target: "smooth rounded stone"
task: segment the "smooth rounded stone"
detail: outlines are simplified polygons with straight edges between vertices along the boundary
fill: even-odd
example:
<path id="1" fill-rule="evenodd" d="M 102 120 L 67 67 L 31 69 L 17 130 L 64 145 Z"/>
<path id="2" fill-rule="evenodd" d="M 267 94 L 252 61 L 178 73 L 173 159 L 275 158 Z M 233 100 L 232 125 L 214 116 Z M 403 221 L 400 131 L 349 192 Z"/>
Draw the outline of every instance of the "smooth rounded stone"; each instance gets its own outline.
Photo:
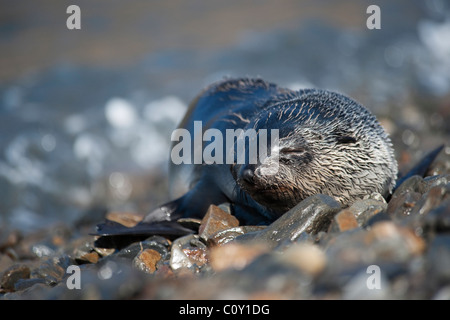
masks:
<path id="1" fill-rule="evenodd" d="M 86 237 L 81 237 L 72 241 L 68 245 L 64 247 L 64 252 L 66 252 L 70 257 L 79 262 L 84 263 L 88 262 L 89 263 L 96 263 L 99 258 L 99 254 L 95 251 L 94 240 L 92 236 L 84 236 Z"/>
<path id="2" fill-rule="evenodd" d="M 242 269 L 255 259 L 257 257 L 262 254 L 269 252 L 269 248 L 261 243 L 243 244 L 239 243 L 232 242 L 221 246 L 214 247 L 210 250 L 209 255 L 211 266 L 215 271 L 222 271 L 226 269 L 235 269 L 239 270 Z"/>
<path id="3" fill-rule="evenodd" d="M 114 256 L 118 258 L 124 258 L 132 260 L 139 254 L 146 249 L 151 249 L 155 250 L 160 253 L 161 256 L 164 257 L 168 254 L 170 245 L 169 241 L 165 238 L 160 236 L 152 236 L 147 239 L 142 241 L 133 243 L 125 248 L 114 254 L 110 256 Z"/>
<path id="4" fill-rule="evenodd" d="M 157 267 L 156 268 L 157 263 L 161 260 L 162 256 L 159 252 L 153 249 L 145 249 L 134 258 L 133 263 L 133 264 L 137 269 L 147 273 L 151 273 L 155 272 Z"/>
<path id="5" fill-rule="evenodd" d="M 104 257 L 108 256 L 114 253 L 115 251 L 115 249 L 113 248 L 104 248 L 94 247 L 93 250 L 99 254 L 99 256 Z"/>
<path id="6" fill-rule="evenodd" d="M 60 257 L 48 258 L 40 263 L 37 267 L 32 270 L 30 277 L 33 278 L 39 278 L 44 279 L 46 284 L 51 286 L 55 285 L 63 280 L 67 275 L 66 271 L 69 266 L 76 264 L 70 257 L 65 255 Z"/>
<path id="7" fill-rule="evenodd" d="M 128 212 L 111 212 L 106 215 L 106 219 L 119 223 L 127 227 L 133 227 L 137 224 L 142 221 L 144 216 L 140 214 L 136 213 Z"/>
<path id="8" fill-rule="evenodd" d="M 46 286 L 46 280 L 41 278 L 28 278 L 26 279 L 20 279 L 15 283 L 14 287 L 14 291 L 20 291 L 28 289 L 33 286 L 39 284 L 45 284 Z"/>
<path id="9" fill-rule="evenodd" d="M 352 268 L 364 265 L 387 263 L 401 264 L 410 261 L 412 258 L 421 256 L 425 250 L 426 246 L 424 239 L 416 235 L 414 231 L 410 228 L 398 225 L 397 223 L 390 221 L 380 221 L 372 226 L 370 229 L 354 229 L 344 233 L 338 233 L 325 244 L 327 260 L 333 262 L 328 265 L 331 272 L 336 273 L 350 271 Z"/>
<path id="10" fill-rule="evenodd" d="M 206 241 L 213 235 L 218 232 L 223 230 L 238 226 L 239 222 L 237 218 L 223 210 L 219 207 L 214 205 L 210 205 L 208 209 L 206 214 L 202 220 L 199 230 L 199 237 Z"/>
<path id="11" fill-rule="evenodd" d="M 81 282 L 81 286 L 80 290 L 74 289 L 69 289 L 67 285 L 70 274 L 67 274 L 62 280 L 50 286 L 38 283 L 29 288 L 16 297 L 16 299 L 37 300 L 107 300 L 130 299 L 134 298 L 139 291 L 145 285 L 146 275 L 132 267 L 129 261 L 125 259 L 112 259 L 108 257 L 95 264 L 88 264 L 80 265 Z"/>
<path id="12" fill-rule="evenodd" d="M 385 221 L 392 221 L 391 217 L 387 212 L 383 211 L 370 217 L 367 221 L 364 227 L 367 228 L 371 228 L 374 224 Z"/>
<path id="13" fill-rule="evenodd" d="M 170 265 L 173 271 L 183 271 L 190 270 L 194 272 L 199 271 L 199 268 L 208 263 L 207 257 L 206 246 L 200 239 L 199 235 L 188 235 L 183 237 L 182 237 L 175 240 L 172 245 L 170 259 Z"/>
<path id="14" fill-rule="evenodd" d="M 441 204 L 450 202 L 450 183 L 447 184 L 434 186 L 428 191 L 422 195 L 410 212 L 408 217 L 406 217 L 402 220 L 402 224 L 410 227 L 420 232 L 421 230 L 426 231 L 438 230 L 433 228 L 434 223 L 433 220 L 437 222 L 441 221 L 445 221 L 445 214 L 443 214 L 439 217 L 438 211 L 428 218 L 430 212 L 433 212 L 437 208 L 441 207 Z M 439 224 L 445 229 L 445 225 Z"/>
<path id="15" fill-rule="evenodd" d="M 423 207 L 423 203 L 417 203 L 422 199 L 424 194 L 428 194 L 433 189 L 439 188 L 442 190 L 449 184 L 450 178 L 450 174 L 445 175 L 434 176 L 423 178 L 419 176 L 412 176 L 402 183 L 393 194 L 388 206 L 387 212 L 397 218 L 402 218 L 411 214 L 415 214 L 419 209 L 417 209 L 417 204 L 421 209 Z"/>
<path id="16" fill-rule="evenodd" d="M 375 192 L 375 193 L 370 194 L 363 197 L 363 201 L 364 200 L 370 199 L 375 200 L 386 203 L 386 201 L 384 197 L 379 193 Z"/>
<path id="17" fill-rule="evenodd" d="M 81 255 L 78 260 L 90 263 L 96 263 L 99 261 L 100 257 L 98 253 L 94 251 L 95 252 L 91 252 Z"/>
<path id="18" fill-rule="evenodd" d="M 311 276 L 316 276 L 322 272 L 326 266 L 327 262 L 326 256 L 322 249 L 318 246 L 310 243 L 296 243 L 292 245 L 283 252 L 280 256 L 280 260 L 285 263 L 289 264 L 298 268 L 303 272 Z"/>
<path id="19" fill-rule="evenodd" d="M 450 279 L 450 234 L 442 234 L 436 236 L 431 242 L 428 247 L 426 255 L 427 275 L 427 282 L 431 285 L 440 287 L 442 284 L 449 283 Z"/>
<path id="20" fill-rule="evenodd" d="M 16 264 L 4 271 L 0 281 L 0 289 L 6 292 L 11 292 L 15 290 L 15 284 L 21 279 L 26 279 L 30 278 L 31 271 L 29 267 L 26 265 L 20 264 Z"/>
<path id="21" fill-rule="evenodd" d="M 425 177 L 423 181 L 424 187 L 425 192 L 429 191 L 432 188 L 438 186 L 444 186 L 450 183 L 450 174 L 447 174 L 443 175 L 438 175 Z"/>
<path id="22" fill-rule="evenodd" d="M 261 241 L 274 248 L 281 243 L 285 243 L 289 241 L 293 242 L 305 232 L 311 234 L 316 234 L 321 231 L 325 231 L 329 226 L 334 215 L 341 210 L 340 204 L 330 196 L 321 194 L 316 194 L 302 201 L 293 208 L 287 212 L 266 228 L 260 231 L 247 233 L 237 237 L 235 240 L 240 242 L 257 241 Z"/>
<path id="23" fill-rule="evenodd" d="M 411 211 L 411 216 L 418 215 L 425 215 L 434 208 L 438 207 L 447 195 L 450 195 L 450 184 L 448 189 L 446 186 L 436 186 L 432 187 L 429 191 L 422 195 L 421 199 L 419 200 Z"/>
<path id="24" fill-rule="evenodd" d="M 330 232 L 342 232 L 353 229 L 358 227 L 359 225 L 353 212 L 346 208 L 342 210 L 334 216 L 333 220 L 330 227 Z"/>
<path id="25" fill-rule="evenodd" d="M 246 233 L 258 231 L 262 230 L 266 228 L 266 226 L 240 226 L 231 228 L 219 231 L 214 234 L 207 239 L 207 245 L 210 247 L 216 246 L 220 246 L 232 241 L 237 237 Z"/>
<path id="26" fill-rule="evenodd" d="M 444 201 L 438 206 L 433 209 L 425 216 L 421 225 L 426 232 L 433 231 L 437 233 L 442 233 L 450 231 L 450 199 Z"/>
<path id="27" fill-rule="evenodd" d="M 100 257 L 104 257 L 109 255 L 115 252 L 114 248 L 109 249 L 96 247 L 95 244 L 96 238 L 89 235 L 73 239 L 68 245 L 64 246 L 63 251 L 69 255 L 72 258 L 81 263 L 95 263 Z"/>
<path id="28" fill-rule="evenodd" d="M 448 146 L 441 151 L 433 162 L 430 166 L 427 173 L 428 176 L 439 175 L 443 175 L 450 174 L 450 147 Z"/>
<path id="29" fill-rule="evenodd" d="M 421 176 L 415 175 L 414 175 L 405 180 L 394 192 L 391 199 L 398 197 L 398 196 L 407 192 L 412 192 L 422 194 L 425 192 L 424 180 Z"/>
<path id="30" fill-rule="evenodd" d="M 421 194 L 417 192 L 406 190 L 403 194 L 399 194 L 395 197 L 392 197 L 388 205 L 386 212 L 392 217 L 397 219 L 401 219 L 405 217 L 410 215 L 411 211 L 415 206 L 420 199 L 421 198 Z"/>
<path id="31" fill-rule="evenodd" d="M 386 210 L 388 205 L 384 199 L 382 201 L 373 199 L 365 199 L 363 200 L 359 200 L 355 201 L 349 209 L 355 216 L 359 226 L 364 226 L 370 218 L 377 214 Z"/>

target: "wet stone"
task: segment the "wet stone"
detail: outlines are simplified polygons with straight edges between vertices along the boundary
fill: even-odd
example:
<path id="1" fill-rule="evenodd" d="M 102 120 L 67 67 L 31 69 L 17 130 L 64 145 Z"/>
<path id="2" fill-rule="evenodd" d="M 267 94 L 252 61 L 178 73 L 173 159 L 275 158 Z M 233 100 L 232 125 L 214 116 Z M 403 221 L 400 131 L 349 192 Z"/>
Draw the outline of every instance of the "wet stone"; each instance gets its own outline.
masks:
<path id="1" fill-rule="evenodd" d="M 159 236 L 153 236 L 143 241 L 133 243 L 125 248 L 116 253 L 110 256 L 115 256 L 119 258 L 134 259 L 138 254 L 147 249 L 152 249 L 158 252 L 161 256 L 165 257 L 168 253 L 168 249 L 170 245 L 169 241 L 163 237 Z"/>
<path id="2" fill-rule="evenodd" d="M 441 175 L 443 175 L 450 174 L 450 148 L 448 147 L 442 150 L 431 165 L 427 173 L 428 176 Z"/>
<path id="3" fill-rule="evenodd" d="M 108 256 L 114 253 L 115 251 L 115 249 L 113 248 L 107 249 L 109 248 L 102 248 L 94 247 L 93 249 L 102 257 Z"/>
<path id="4" fill-rule="evenodd" d="M 448 199 L 440 204 L 440 205 L 429 212 L 425 217 L 421 226 L 427 231 L 433 231 L 438 233 L 449 232 L 450 230 L 450 199 Z"/>
<path id="5" fill-rule="evenodd" d="M 206 244 L 210 247 L 216 246 L 220 246 L 225 244 L 236 239 L 237 237 L 246 233 L 260 231 L 266 228 L 266 226 L 240 226 L 231 228 L 219 231 L 214 234 L 210 237 L 209 237 Z"/>
<path id="6" fill-rule="evenodd" d="M 450 195 L 450 183 L 447 188 L 446 184 L 442 186 L 437 185 L 432 187 L 424 194 L 411 211 L 411 215 L 423 215 L 428 213 L 432 209 L 439 206 L 441 202 L 445 199 L 446 196 Z"/>
<path id="7" fill-rule="evenodd" d="M 157 263 L 161 260 L 161 254 L 157 251 L 153 249 L 145 249 L 135 257 L 133 261 L 133 265 L 138 269 L 142 271 L 147 273 L 151 273 L 155 272 L 157 267 L 156 268 Z"/>
<path id="8" fill-rule="evenodd" d="M 30 278 L 30 269 L 28 266 L 20 264 L 21 265 L 14 265 L 9 268 L 3 272 L 3 274 L 1 278 L 0 285 L 1 290 L 5 291 L 6 292 L 14 291 L 15 289 L 14 287 L 17 282 L 21 279 L 26 279 Z"/>
<path id="9" fill-rule="evenodd" d="M 92 236 L 87 236 L 85 237 L 81 237 L 73 241 L 68 245 L 64 247 L 65 251 L 69 256 L 77 261 L 95 263 L 94 260 L 99 258 L 99 254 L 94 251 L 94 240 Z"/>
<path id="10" fill-rule="evenodd" d="M 394 192 L 392 196 L 392 200 L 393 199 L 398 196 L 409 191 L 409 192 L 413 192 L 417 193 L 422 194 L 425 192 L 424 179 L 419 176 L 415 175 L 410 177 L 401 184 Z"/>
<path id="11" fill-rule="evenodd" d="M 429 277 L 428 281 L 435 286 L 438 286 L 442 284 L 450 282 L 450 235 L 446 234 L 436 236 L 430 244 L 426 254 L 427 260 L 427 269 Z"/>
<path id="12" fill-rule="evenodd" d="M 57 284 L 62 281 L 66 274 L 67 267 L 70 265 L 75 264 L 73 260 L 72 260 L 67 256 L 63 256 L 56 258 L 48 258 L 41 262 L 39 266 L 31 271 L 31 278 L 37 278 L 44 279 L 46 284 L 52 286 Z"/>
<path id="13" fill-rule="evenodd" d="M 266 228 L 260 231 L 248 233 L 237 237 L 236 241 L 244 242 L 253 241 L 261 241 L 273 248 L 282 243 L 288 241 L 292 242 L 301 237 L 302 233 L 317 234 L 318 232 L 327 230 L 335 214 L 341 210 L 341 206 L 336 200 L 331 197 L 326 195 L 319 194 L 310 197 L 304 200 L 287 212 Z"/>
<path id="14" fill-rule="evenodd" d="M 330 227 L 330 231 L 333 232 L 333 231 L 342 232 L 356 228 L 359 226 L 354 214 L 350 210 L 346 209 L 344 209 L 334 216 L 332 223 Z"/>
<path id="15" fill-rule="evenodd" d="M 46 283 L 45 279 L 39 278 L 29 278 L 25 279 L 19 279 L 14 285 L 14 291 L 18 291 L 25 290 L 35 285 L 40 284 L 46 284 Z"/>
<path id="16" fill-rule="evenodd" d="M 413 191 L 408 190 L 403 193 L 396 195 L 397 196 L 392 198 L 388 205 L 387 213 L 394 218 L 401 219 L 409 215 L 416 204 L 421 198 L 421 194 Z"/>
<path id="17" fill-rule="evenodd" d="M 199 236 L 206 242 L 211 236 L 220 231 L 238 226 L 239 222 L 237 218 L 233 216 L 219 207 L 212 204 L 208 209 L 206 214 L 202 220 L 199 230 Z"/>
<path id="18" fill-rule="evenodd" d="M 392 221 L 391 217 L 388 213 L 383 211 L 375 215 L 374 215 L 368 219 L 365 225 L 365 228 L 371 228 L 374 224 L 385 221 Z"/>
<path id="19" fill-rule="evenodd" d="M 445 174 L 447 175 L 439 175 L 426 177 L 423 179 L 424 189 L 424 193 L 428 191 L 433 187 L 439 186 L 443 186 L 447 185 L 450 181 L 450 174 Z"/>
<path id="20" fill-rule="evenodd" d="M 373 199 L 366 199 L 364 200 L 357 200 L 349 209 L 355 216 L 359 225 L 361 226 L 365 226 L 368 220 L 375 215 L 386 210 L 387 208 L 387 204 L 383 199 L 382 201 Z"/>
<path id="21" fill-rule="evenodd" d="M 171 250 L 170 263 L 172 270 L 180 272 L 187 271 L 198 272 L 200 268 L 208 262 L 207 258 L 206 249 L 206 245 L 201 241 L 199 235 L 188 235 L 177 239 L 173 242 Z"/>

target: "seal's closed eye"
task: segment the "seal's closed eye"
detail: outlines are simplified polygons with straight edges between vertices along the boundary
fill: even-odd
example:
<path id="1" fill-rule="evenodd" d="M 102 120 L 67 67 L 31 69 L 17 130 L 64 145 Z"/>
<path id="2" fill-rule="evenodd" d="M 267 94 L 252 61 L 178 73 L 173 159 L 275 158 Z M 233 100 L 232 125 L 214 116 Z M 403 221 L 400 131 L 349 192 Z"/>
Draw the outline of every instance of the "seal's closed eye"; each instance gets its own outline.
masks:
<path id="1" fill-rule="evenodd" d="M 341 136 L 337 138 L 337 142 L 340 144 L 348 144 L 357 142 L 356 138 L 355 138 L 351 136 Z"/>
<path id="2" fill-rule="evenodd" d="M 305 149 L 301 147 L 285 147 L 280 150 L 281 153 L 286 154 L 300 154 L 305 152 Z"/>

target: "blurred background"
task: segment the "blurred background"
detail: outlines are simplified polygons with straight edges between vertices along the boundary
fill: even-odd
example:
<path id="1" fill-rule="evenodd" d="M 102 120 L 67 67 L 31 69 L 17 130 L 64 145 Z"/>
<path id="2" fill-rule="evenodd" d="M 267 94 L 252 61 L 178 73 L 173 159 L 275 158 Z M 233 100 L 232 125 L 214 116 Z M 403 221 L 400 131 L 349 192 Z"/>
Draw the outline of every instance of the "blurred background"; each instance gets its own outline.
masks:
<path id="1" fill-rule="evenodd" d="M 257 76 L 290 88 L 316 87 L 338 91 L 353 97 L 373 111 L 391 135 L 401 170 L 406 170 L 426 152 L 450 140 L 450 3 L 444 0 L 352 1 L 307 1 L 291 0 L 273 1 L 127 0 L 66 1 L 60 0 L 0 0 L 0 225 L 27 231 L 47 226 L 58 221 L 72 223 L 85 216 L 103 210 L 126 210 L 144 213 L 168 199 L 167 182 L 170 137 L 190 101 L 205 86 L 224 77 Z M 367 6 L 377 4 L 381 9 L 381 30 L 370 30 L 366 28 Z M 73 3 L 81 8 L 81 30 L 68 30 L 66 9 Z"/>

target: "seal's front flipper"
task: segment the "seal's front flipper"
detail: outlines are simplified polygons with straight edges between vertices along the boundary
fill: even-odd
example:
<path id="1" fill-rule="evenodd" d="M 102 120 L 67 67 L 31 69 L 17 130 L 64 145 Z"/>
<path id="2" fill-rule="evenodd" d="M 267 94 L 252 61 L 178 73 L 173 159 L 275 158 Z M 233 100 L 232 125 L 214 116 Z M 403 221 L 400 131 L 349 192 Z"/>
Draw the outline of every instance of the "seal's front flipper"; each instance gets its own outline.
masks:
<path id="1" fill-rule="evenodd" d="M 196 230 L 187 228 L 175 221 L 163 221 L 150 223 L 142 222 L 133 227 L 127 227 L 119 223 L 110 220 L 106 220 L 105 223 L 97 225 L 97 231 L 94 235 L 103 236 L 142 236 L 159 235 L 176 236 L 180 236 L 192 233 Z"/>
<path id="2" fill-rule="evenodd" d="M 105 222 L 97 225 L 96 230 L 92 235 L 101 236 L 96 242 L 96 246 L 105 248 L 116 247 L 120 247 L 124 244 L 128 244 L 137 241 L 142 240 L 152 235 L 160 235 L 169 238 L 174 238 L 193 233 L 196 231 L 180 224 L 176 221 L 183 216 L 183 212 L 180 207 L 183 202 L 183 197 L 167 203 L 157 208 L 148 214 L 143 220 L 133 227 L 127 227 L 119 223 L 106 219 Z"/>

